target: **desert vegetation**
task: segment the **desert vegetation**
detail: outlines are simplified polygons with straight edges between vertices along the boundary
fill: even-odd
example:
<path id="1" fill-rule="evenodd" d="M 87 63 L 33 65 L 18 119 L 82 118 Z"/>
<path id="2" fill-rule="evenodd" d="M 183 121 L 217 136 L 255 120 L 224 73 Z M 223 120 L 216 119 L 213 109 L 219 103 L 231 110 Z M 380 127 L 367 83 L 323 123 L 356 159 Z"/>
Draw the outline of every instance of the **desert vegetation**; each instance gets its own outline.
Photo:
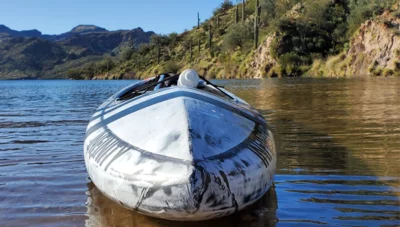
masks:
<path id="1" fill-rule="evenodd" d="M 173 72 L 179 71 L 185 68 L 193 68 L 209 78 L 239 78 L 254 77 L 255 58 L 273 59 L 273 61 L 262 61 L 261 75 L 286 77 L 310 75 L 324 75 L 326 66 L 335 61 L 341 61 L 341 56 L 351 49 L 352 41 L 357 35 L 361 25 L 367 21 L 376 19 L 385 12 L 389 12 L 392 18 L 400 18 L 399 0 L 245 0 L 234 2 L 226 0 L 215 9 L 212 17 L 204 20 L 200 15 L 193 15 L 193 28 L 182 33 L 154 34 L 148 43 L 137 45 L 128 42 L 112 52 L 79 64 L 72 64 L 81 60 L 73 58 L 56 71 L 61 72 L 65 69 L 66 76 L 72 79 L 88 79 L 105 78 L 109 79 L 130 78 L 144 78 L 168 71 Z M 393 75 L 392 71 L 369 66 L 373 75 Z M 389 20 L 381 22 L 399 35 L 399 25 Z M 354 62 L 346 58 L 340 63 L 343 70 Z M 268 56 L 257 54 L 267 42 Z"/>

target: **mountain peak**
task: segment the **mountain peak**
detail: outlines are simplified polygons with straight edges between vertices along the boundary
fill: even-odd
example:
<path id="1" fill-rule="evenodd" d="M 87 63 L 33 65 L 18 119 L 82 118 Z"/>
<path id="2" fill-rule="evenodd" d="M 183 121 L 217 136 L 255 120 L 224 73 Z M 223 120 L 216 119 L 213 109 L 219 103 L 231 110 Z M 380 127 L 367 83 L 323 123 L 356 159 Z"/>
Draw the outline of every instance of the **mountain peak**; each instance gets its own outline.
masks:
<path id="1" fill-rule="evenodd" d="M 69 32 L 74 33 L 80 33 L 97 32 L 101 32 L 108 31 L 104 28 L 103 28 L 93 25 L 79 25 L 75 27 Z"/>
<path id="2" fill-rule="evenodd" d="M 6 30 L 10 30 L 8 27 L 2 24 L 0 24 L 0 31 L 8 29 Z"/>
<path id="3" fill-rule="evenodd" d="M 4 33 L 12 37 L 39 37 L 43 34 L 41 32 L 35 29 L 31 30 L 18 31 L 10 29 L 10 28 L 4 25 L 0 24 L 0 33 Z"/>
<path id="4" fill-rule="evenodd" d="M 132 29 L 140 32 L 144 32 L 144 30 L 140 27 L 136 27 L 138 28 Z"/>

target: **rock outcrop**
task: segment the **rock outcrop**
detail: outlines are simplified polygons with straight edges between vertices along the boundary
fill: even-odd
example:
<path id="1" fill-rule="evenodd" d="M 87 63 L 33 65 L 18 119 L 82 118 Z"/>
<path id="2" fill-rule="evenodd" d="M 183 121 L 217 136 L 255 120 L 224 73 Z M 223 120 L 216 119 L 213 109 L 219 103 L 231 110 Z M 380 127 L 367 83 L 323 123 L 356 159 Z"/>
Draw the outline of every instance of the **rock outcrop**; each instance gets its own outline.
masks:
<path id="1" fill-rule="evenodd" d="M 277 65 L 277 61 L 273 58 L 270 51 L 271 49 L 271 44 L 275 38 L 275 36 L 267 36 L 265 40 L 264 41 L 251 56 L 251 60 L 246 67 L 247 69 L 246 73 L 246 77 L 251 78 L 262 78 L 267 76 L 274 77 L 275 75 L 273 71 L 274 67 Z"/>
<path id="2" fill-rule="evenodd" d="M 310 72 L 313 75 L 318 74 L 324 76 L 383 76 L 400 75 L 400 18 L 396 18 L 390 12 L 385 12 L 384 14 L 373 20 L 369 20 L 362 24 L 359 30 L 351 40 L 348 50 L 337 56 L 329 58 L 325 63 L 317 62 Z"/>

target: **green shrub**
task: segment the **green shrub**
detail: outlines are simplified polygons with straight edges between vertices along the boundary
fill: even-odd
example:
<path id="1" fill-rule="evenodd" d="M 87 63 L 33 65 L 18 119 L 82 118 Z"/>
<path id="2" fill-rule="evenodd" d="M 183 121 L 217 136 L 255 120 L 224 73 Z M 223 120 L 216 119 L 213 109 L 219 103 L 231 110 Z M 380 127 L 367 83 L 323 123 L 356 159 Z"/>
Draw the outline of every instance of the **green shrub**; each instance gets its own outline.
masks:
<path id="1" fill-rule="evenodd" d="M 281 67 L 281 73 L 285 76 L 301 76 L 304 72 L 304 67 L 301 67 L 306 65 L 306 66 L 311 64 L 311 61 L 309 57 L 304 56 L 300 56 L 295 53 L 291 52 L 292 53 L 287 53 L 280 56 L 278 60 L 279 63 Z"/>
<path id="2" fill-rule="evenodd" d="M 390 76 L 394 76 L 395 73 L 393 69 L 391 69 L 385 68 L 382 73 L 382 75 L 386 77 Z"/>
<path id="3" fill-rule="evenodd" d="M 84 76 L 83 76 L 81 71 L 77 69 L 69 69 L 67 72 L 67 77 L 70 79 L 76 80 L 80 80 L 85 79 Z"/>
<path id="4" fill-rule="evenodd" d="M 178 73 L 178 72 L 181 68 L 181 67 L 177 62 L 173 61 L 169 61 L 165 63 L 162 68 L 163 74 L 164 72 L 167 73 Z"/>
<path id="5" fill-rule="evenodd" d="M 224 0 L 223 4 L 222 2 L 220 6 L 221 7 L 216 8 L 213 13 L 215 14 L 213 15 L 226 14 L 227 11 L 233 7 L 233 5 L 232 1 L 228 0 Z"/>
<path id="6" fill-rule="evenodd" d="M 233 25 L 232 27 L 224 37 L 223 44 L 224 49 L 228 51 L 230 51 L 234 50 L 239 47 L 241 50 L 248 49 L 251 45 L 251 44 L 253 37 L 252 27 L 248 24 L 238 23 L 240 24 Z"/>
<path id="7" fill-rule="evenodd" d="M 121 55 L 122 60 L 126 61 L 130 60 L 134 52 L 134 50 L 130 48 L 125 48 L 127 49 L 122 50 L 120 55 Z"/>
<path id="8" fill-rule="evenodd" d="M 138 50 L 139 54 L 143 55 L 147 55 L 150 51 L 151 50 L 148 44 L 143 44 L 145 43 L 141 44 L 140 43 Z"/>
<path id="9" fill-rule="evenodd" d="M 395 65 L 395 69 L 399 71 L 400 69 L 400 61 L 397 61 L 393 64 Z"/>
<path id="10" fill-rule="evenodd" d="M 363 23 L 367 20 L 372 18 L 375 16 L 382 14 L 385 9 L 390 9 L 397 0 L 349 0 L 348 6 L 350 13 L 348 17 L 348 27 L 349 25 L 348 35 L 351 36 L 359 27 Z"/>

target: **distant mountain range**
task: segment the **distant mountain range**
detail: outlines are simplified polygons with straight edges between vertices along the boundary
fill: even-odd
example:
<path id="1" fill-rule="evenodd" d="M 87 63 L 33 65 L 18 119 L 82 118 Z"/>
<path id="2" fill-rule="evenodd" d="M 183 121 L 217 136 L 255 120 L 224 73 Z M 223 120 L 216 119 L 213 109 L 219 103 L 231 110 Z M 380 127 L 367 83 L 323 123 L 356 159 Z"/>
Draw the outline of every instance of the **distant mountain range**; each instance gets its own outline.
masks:
<path id="1" fill-rule="evenodd" d="M 0 25 L 0 79 L 15 79 L 28 78 L 32 79 L 55 78 L 66 78 L 66 71 L 72 67 L 78 67 L 89 62 L 93 62 L 102 59 L 106 55 L 115 56 L 121 48 L 128 45 L 138 46 L 142 43 L 148 43 L 151 36 L 156 33 L 151 31 L 147 32 L 140 28 L 129 30 L 125 30 L 109 31 L 103 28 L 92 25 L 81 25 L 74 27 L 71 31 L 57 35 L 46 35 L 37 30 L 18 31 L 11 29 L 4 25 Z"/>
<path id="2" fill-rule="evenodd" d="M 40 31 L 36 30 L 16 31 L 11 29 L 5 26 L 0 24 L 0 39 L 4 39 L 8 37 L 41 37 L 42 35 L 42 33 Z"/>

